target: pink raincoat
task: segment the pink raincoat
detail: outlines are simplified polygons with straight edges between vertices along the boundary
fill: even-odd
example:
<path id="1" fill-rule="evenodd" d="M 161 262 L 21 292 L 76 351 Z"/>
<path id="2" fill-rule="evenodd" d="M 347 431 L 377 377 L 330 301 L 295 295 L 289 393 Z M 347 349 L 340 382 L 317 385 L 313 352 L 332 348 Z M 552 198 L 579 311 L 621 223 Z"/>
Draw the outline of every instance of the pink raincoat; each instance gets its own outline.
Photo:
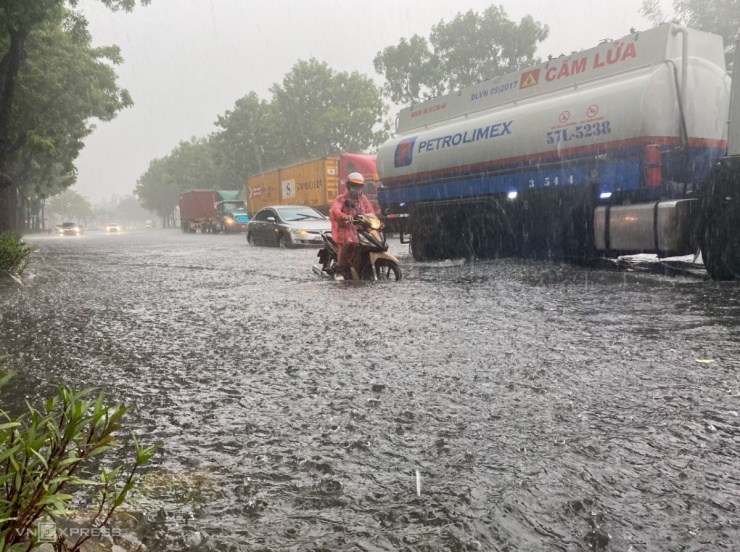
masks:
<path id="1" fill-rule="evenodd" d="M 335 198 L 329 213 L 332 224 L 332 237 L 339 246 L 339 255 L 338 264 L 343 265 L 347 263 L 345 261 L 354 245 L 359 242 L 355 225 L 344 221 L 342 217 L 346 215 L 355 216 L 367 214 L 374 214 L 374 209 L 363 193 L 358 199 L 353 200 L 348 189 L 346 191 Z M 353 208 L 347 207 L 344 202 L 349 199 L 355 203 Z"/>

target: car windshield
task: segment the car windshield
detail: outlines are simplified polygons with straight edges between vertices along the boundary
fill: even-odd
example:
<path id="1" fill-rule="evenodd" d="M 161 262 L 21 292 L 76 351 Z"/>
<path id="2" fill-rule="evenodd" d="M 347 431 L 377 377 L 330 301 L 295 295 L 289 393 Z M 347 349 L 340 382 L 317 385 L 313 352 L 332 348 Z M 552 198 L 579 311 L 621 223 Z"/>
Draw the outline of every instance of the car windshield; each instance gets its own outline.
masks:
<path id="1" fill-rule="evenodd" d="M 64 228 L 73 228 L 78 226 L 78 224 L 76 223 L 63 223 L 62 226 Z"/>
<path id="2" fill-rule="evenodd" d="M 310 208 L 293 208 L 291 209 L 280 209 L 279 212 L 281 218 L 287 222 L 291 222 L 310 219 L 324 220 L 326 217 L 317 211 Z"/>

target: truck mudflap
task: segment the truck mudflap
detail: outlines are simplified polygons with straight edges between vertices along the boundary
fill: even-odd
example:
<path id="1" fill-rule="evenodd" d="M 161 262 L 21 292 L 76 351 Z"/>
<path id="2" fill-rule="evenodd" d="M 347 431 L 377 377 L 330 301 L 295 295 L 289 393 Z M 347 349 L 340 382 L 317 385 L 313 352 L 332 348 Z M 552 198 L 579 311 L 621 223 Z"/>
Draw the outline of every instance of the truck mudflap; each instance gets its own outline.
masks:
<path id="1" fill-rule="evenodd" d="M 628 205 L 600 206 L 595 209 L 594 218 L 594 238 L 597 251 L 626 253 L 641 252 L 657 253 L 661 256 L 680 255 L 687 255 L 695 252 L 697 248 L 692 233 L 700 203 L 693 198 L 683 200 L 672 200 Z"/>

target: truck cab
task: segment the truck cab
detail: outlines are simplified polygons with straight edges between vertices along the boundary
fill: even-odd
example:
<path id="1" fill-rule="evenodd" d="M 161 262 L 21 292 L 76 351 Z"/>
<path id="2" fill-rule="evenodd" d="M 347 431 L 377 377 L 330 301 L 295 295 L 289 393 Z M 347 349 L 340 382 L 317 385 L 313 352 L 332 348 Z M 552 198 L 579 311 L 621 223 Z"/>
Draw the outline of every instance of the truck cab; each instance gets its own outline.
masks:
<path id="1" fill-rule="evenodd" d="M 219 230 L 225 233 L 238 232 L 246 231 L 246 226 L 249 221 L 245 201 L 240 199 L 228 199 L 217 202 L 217 214 L 220 226 Z M 221 195 L 223 192 L 219 192 Z"/>

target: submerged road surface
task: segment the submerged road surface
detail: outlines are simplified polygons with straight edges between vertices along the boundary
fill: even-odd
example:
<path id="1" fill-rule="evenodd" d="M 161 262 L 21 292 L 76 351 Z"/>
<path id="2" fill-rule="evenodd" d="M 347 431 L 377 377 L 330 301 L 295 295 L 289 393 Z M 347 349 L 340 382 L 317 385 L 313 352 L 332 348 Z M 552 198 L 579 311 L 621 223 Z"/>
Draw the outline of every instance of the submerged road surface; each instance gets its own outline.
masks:
<path id="1" fill-rule="evenodd" d="M 163 445 L 140 484 L 140 498 L 131 508 L 144 514 L 138 537 L 153 551 L 323 550 L 670 551 L 736 550 L 740 541 L 740 287 L 692 278 L 591 270 L 560 264 L 511 260 L 464 265 L 457 263 L 414 263 L 398 241 L 391 248 L 401 258 L 405 277 L 401 283 L 358 284 L 326 282 L 310 272 L 317 251 L 247 247 L 244 235 L 188 235 L 162 230 L 110 236 L 91 232 L 79 238 L 28 237 L 40 249 L 29 268 L 25 287 L 0 286 L 0 352 L 14 355 L 7 363 L 19 374 L 0 394 L 7 408 L 20 409 L 23 400 L 41 401 L 58 381 L 79 388 L 94 386 L 133 408 L 125 420 L 145 444 Z"/>

